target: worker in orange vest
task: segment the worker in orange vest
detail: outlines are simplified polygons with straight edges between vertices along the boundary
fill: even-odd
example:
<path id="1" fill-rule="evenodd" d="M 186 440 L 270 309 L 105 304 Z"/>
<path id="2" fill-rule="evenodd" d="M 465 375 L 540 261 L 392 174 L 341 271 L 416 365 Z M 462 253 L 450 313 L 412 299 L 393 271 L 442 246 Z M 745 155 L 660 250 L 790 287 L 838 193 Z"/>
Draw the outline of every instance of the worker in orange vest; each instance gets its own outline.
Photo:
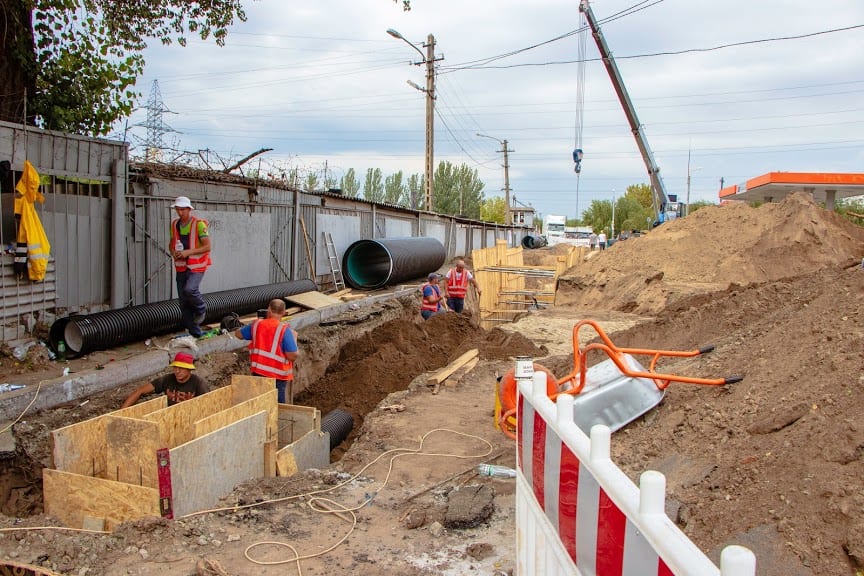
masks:
<path id="1" fill-rule="evenodd" d="M 206 306 L 200 292 L 200 285 L 207 269 L 211 262 L 210 256 L 211 246 L 207 221 L 191 215 L 193 207 L 188 197 L 179 196 L 171 206 L 176 212 L 178 217 L 171 222 L 171 252 L 175 267 L 178 296 L 181 313 L 181 323 L 193 337 L 200 337 L 203 333 L 200 324 L 204 321 L 206 314 Z"/>
<path id="2" fill-rule="evenodd" d="M 464 308 L 464 303 L 469 283 L 473 285 L 479 298 L 482 292 L 472 273 L 465 268 L 465 261 L 461 258 L 457 258 L 454 263 L 455 267 L 448 270 L 446 276 L 445 293 L 447 300 L 447 304 L 450 309 L 458 313 L 462 312 Z"/>
<path id="3" fill-rule="evenodd" d="M 286 307 L 285 302 L 278 298 L 270 301 L 265 318 L 256 320 L 234 332 L 235 337 L 250 341 L 249 350 L 250 370 L 253 375 L 272 378 L 276 380 L 278 403 L 293 403 L 293 389 L 286 400 L 286 392 L 289 382 L 294 383 L 294 363 L 298 355 L 296 333 L 287 322 L 282 322 Z"/>
<path id="4" fill-rule="evenodd" d="M 439 285 L 440 275 L 436 273 L 429 273 L 428 280 L 421 288 L 422 299 L 421 310 L 421 315 L 425 321 L 433 315 L 443 310 L 443 298 Z"/>

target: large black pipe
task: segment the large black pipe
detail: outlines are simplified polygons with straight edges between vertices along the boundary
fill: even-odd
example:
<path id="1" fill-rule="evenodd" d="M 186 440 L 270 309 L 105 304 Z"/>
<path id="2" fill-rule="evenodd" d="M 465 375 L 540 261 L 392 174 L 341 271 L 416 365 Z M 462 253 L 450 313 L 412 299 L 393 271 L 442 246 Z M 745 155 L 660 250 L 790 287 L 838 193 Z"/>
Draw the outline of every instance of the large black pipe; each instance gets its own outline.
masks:
<path id="1" fill-rule="evenodd" d="M 59 340 L 64 340 L 69 357 L 77 357 L 93 351 L 107 349 L 115 346 L 182 329 L 180 325 L 182 315 L 178 300 L 167 301 L 84 315 L 75 315 L 57 320 L 52 325 L 49 335 L 49 342 L 56 351 Z M 305 292 L 316 291 L 317 287 L 311 279 L 202 294 L 207 309 L 204 323 L 213 323 L 234 312 L 241 316 L 253 313 L 259 309 L 266 307 L 271 300 Z"/>
<path id="2" fill-rule="evenodd" d="M 446 259 L 446 250 L 438 239 L 426 237 L 407 237 L 399 238 L 355 241 L 344 252 L 342 270 L 346 283 L 353 288 L 363 290 L 371 290 L 413 279 L 422 278 L 440 268 Z"/>
<path id="3" fill-rule="evenodd" d="M 522 247 L 526 249 L 534 249 L 543 247 L 547 245 L 547 239 L 543 236 L 531 235 L 527 235 L 522 238 L 521 243 Z"/>
<path id="4" fill-rule="evenodd" d="M 353 428 L 353 416 L 349 413 L 343 410 L 337 408 L 323 416 L 321 419 L 321 432 L 325 431 L 330 433 L 330 449 L 331 451 L 344 441 L 350 433 Z"/>

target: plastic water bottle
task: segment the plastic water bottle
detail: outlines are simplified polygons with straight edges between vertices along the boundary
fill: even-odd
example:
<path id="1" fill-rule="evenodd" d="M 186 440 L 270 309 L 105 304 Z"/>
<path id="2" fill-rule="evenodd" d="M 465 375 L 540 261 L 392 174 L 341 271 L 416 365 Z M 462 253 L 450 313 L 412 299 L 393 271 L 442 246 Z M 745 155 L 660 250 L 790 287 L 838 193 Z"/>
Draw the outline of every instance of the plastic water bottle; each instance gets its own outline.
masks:
<path id="1" fill-rule="evenodd" d="M 478 475 L 501 478 L 516 478 L 516 470 L 508 467 L 490 464 L 478 464 Z"/>
<path id="2" fill-rule="evenodd" d="M 184 248 L 183 242 L 179 239 L 177 239 L 174 246 L 175 252 L 181 252 L 185 249 Z M 180 260 L 177 260 L 177 263 L 184 263 L 187 261 L 184 259 Z"/>
<path id="3" fill-rule="evenodd" d="M 66 346 L 64 340 L 59 340 L 57 347 L 57 356 L 59 361 L 65 361 L 66 357 Z"/>

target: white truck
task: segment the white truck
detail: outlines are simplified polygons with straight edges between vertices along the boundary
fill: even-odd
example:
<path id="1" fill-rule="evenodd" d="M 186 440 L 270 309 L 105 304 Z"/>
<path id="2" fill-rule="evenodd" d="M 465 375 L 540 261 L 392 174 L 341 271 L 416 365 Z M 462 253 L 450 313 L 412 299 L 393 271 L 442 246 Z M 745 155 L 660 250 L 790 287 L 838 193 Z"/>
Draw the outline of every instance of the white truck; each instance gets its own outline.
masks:
<path id="1" fill-rule="evenodd" d="M 543 220 L 543 234 L 546 238 L 549 245 L 552 245 L 564 238 L 565 232 L 566 217 L 562 215 L 546 215 Z"/>

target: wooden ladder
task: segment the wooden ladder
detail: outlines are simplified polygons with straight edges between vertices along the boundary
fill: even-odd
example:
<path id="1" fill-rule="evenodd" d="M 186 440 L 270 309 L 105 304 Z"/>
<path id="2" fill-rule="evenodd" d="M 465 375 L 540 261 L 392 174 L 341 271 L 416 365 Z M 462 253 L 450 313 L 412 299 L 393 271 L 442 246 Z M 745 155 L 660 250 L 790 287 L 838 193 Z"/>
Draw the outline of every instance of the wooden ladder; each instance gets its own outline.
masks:
<path id="1" fill-rule="evenodd" d="M 326 249 L 334 285 L 336 291 L 344 290 L 345 286 L 344 279 L 340 267 L 337 252 L 331 234 L 327 232 L 323 232 Z"/>

